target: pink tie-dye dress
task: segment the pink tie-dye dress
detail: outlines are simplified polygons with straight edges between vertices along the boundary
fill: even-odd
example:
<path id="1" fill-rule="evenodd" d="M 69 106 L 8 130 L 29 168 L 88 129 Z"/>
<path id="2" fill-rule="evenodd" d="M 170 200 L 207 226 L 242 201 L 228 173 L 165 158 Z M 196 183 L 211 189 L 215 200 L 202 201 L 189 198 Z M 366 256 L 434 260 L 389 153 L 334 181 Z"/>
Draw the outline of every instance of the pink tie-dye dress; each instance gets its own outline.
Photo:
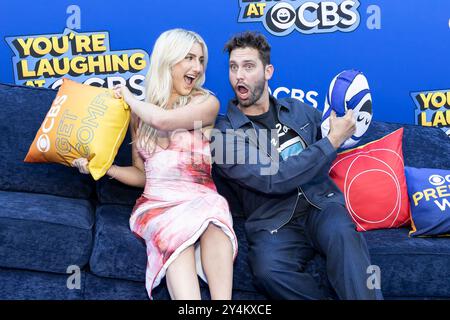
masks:
<path id="1" fill-rule="evenodd" d="M 218 193 L 211 177 L 211 159 L 209 142 L 204 136 L 200 129 L 190 131 L 181 131 L 172 133 L 169 145 L 166 149 L 157 146 L 154 152 L 150 155 L 144 150 L 138 148 L 138 152 L 145 162 L 146 183 L 143 195 L 137 200 L 130 218 L 130 227 L 133 232 L 145 240 L 147 251 L 146 284 L 148 295 L 152 299 L 151 290 L 158 286 L 168 267 L 184 249 L 191 245 L 195 245 L 195 254 L 197 273 L 203 280 L 207 281 L 201 263 L 199 238 L 210 223 L 219 226 L 230 239 L 233 249 L 233 260 L 237 254 L 237 242 L 227 201 Z"/>

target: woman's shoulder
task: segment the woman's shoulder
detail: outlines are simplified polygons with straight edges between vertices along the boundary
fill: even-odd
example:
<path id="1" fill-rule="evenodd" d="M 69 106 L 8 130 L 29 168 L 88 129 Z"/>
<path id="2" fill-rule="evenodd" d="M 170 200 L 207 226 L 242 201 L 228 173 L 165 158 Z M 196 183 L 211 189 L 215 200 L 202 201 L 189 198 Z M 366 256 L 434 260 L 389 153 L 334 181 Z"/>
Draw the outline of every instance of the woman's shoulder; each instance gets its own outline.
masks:
<path id="1" fill-rule="evenodd" d="M 216 98 L 216 97 L 215 93 L 207 89 L 203 88 L 197 88 L 193 90 L 192 94 L 192 98 Z"/>
<path id="2" fill-rule="evenodd" d="M 194 88 L 192 92 L 192 96 L 194 97 L 199 96 L 208 96 L 210 95 L 215 96 L 215 94 L 211 91 L 205 88 Z"/>
<path id="3" fill-rule="evenodd" d="M 206 102 L 209 104 L 215 105 L 219 106 L 219 101 L 213 92 L 206 90 L 202 91 L 198 90 L 192 94 L 192 98 L 191 102 L 195 104 L 198 104 Z"/>

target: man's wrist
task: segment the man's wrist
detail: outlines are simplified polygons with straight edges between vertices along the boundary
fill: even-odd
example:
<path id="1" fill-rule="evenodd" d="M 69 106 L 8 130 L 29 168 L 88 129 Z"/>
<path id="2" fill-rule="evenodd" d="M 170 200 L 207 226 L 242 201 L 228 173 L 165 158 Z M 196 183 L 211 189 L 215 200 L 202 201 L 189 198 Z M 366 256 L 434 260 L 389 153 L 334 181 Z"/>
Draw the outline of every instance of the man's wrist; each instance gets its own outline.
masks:
<path id="1" fill-rule="evenodd" d="M 340 147 L 341 143 L 340 139 L 339 139 L 332 134 L 331 134 L 327 136 L 329 140 L 332 145 L 336 150 Z"/>

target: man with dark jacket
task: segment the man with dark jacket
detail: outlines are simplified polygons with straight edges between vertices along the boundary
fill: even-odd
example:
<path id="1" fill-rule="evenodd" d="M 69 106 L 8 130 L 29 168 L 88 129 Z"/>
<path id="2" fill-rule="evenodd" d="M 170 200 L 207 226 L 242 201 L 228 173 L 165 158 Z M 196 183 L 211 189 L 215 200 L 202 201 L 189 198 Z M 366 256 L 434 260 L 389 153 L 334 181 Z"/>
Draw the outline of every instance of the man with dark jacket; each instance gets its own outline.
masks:
<path id="1" fill-rule="evenodd" d="M 364 238 L 357 231 L 347 212 L 343 195 L 327 174 L 340 145 L 355 132 L 355 122 L 351 111 L 339 118 L 333 113 L 330 117 L 330 134 L 322 139 L 320 130 L 321 112 L 295 99 L 276 99 L 268 92 L 268 81 L 272 76 L 274 69 L 270 62 L 270 47 L 263 35 L 253 32 L 246 32 L 235 36 L 226 44 L 225 49 L 229 54 L 229 79 L 236 96 L 229 104 L 226 116 L 217 121 L 216 128 L 222 135 L 220 139 L 216 136 L 213 141 L 214 174 L 224 180 L 238 198 L 246 218 L 246 233 L 249 243 L 249 260 L 256 285 L 272 299 L 324 299 L 325 295 L 311 275 L 304 271 L 307 262 L 318 252 L 326 256 L 328 277 L 339 299 L 382 299 L 381 290 L 371 288 L 367 283 L 370 258 Z"/>

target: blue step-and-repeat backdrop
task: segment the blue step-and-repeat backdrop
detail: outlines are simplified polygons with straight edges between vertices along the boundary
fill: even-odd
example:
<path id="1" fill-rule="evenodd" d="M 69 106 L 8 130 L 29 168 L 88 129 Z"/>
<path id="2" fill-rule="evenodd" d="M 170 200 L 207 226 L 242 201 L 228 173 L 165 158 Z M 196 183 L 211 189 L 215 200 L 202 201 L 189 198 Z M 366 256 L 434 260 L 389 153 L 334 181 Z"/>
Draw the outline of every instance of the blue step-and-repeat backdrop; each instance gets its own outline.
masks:
<path id="1" fill-rule="evenodd" d="M 347 69 L 360 69 L 368 79 L 372 94 L 375 120 L 440 127 L 450 135 L 450 0 L 283 0 L 160 0 L 142 1 L 96 0 L 22 1 L 0 0 L 0 82 L 32 86 L 58 88 L 63 76 L 92 85 L 109 87 L 120 82 L 126 83 L 137 96 L 143 97 L 143 81 L 154 41 L 165 30 L 177 27 L 194 30 L 203 36 L 209 48 L 210 60 L 208 65 L 206 87 L 215 93 L 221 101 L 221 111 L 225 112 L 227 102 L 233 95 L 228 82 L 227 54 L 223 53 L 223 45 L 236 31 L 257 30 L 266 35 L 272 46 L 272 62 L 275 67 L 275 74 L 269 84 L 273 94 L 278 97 L 292 96 L 322 110 L 329 83 L 336 74 Z"/>

